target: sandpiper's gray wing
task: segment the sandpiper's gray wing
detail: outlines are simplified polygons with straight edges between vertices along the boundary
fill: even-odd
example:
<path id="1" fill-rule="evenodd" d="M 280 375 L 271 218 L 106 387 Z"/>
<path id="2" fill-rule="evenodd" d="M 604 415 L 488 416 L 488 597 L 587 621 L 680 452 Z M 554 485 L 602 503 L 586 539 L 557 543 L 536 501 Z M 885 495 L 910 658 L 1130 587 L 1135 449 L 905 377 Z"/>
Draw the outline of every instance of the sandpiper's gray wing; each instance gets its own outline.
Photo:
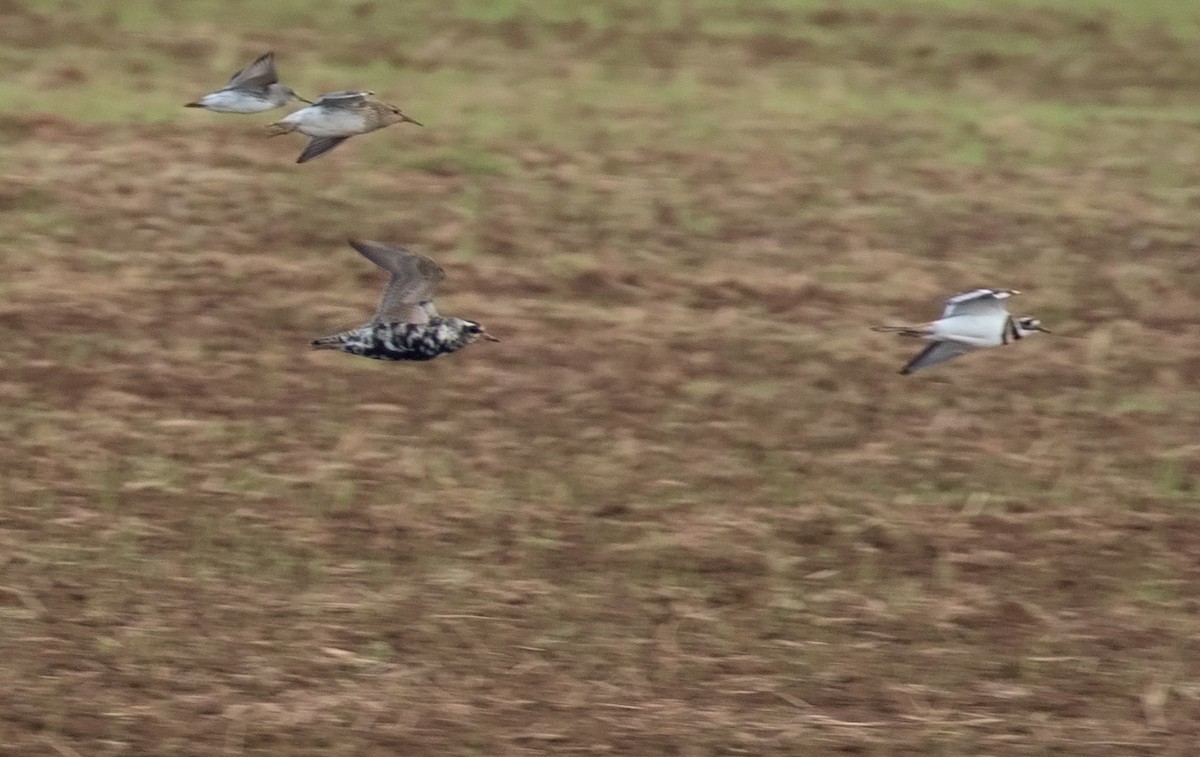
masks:
<path id="1" fill-rule="evenodd" d="M 947 299 L 941 318 L 946 318 L 967 315 L 1008 314 L 1003 300 L 1019 292 L 1015 290 L 1007 289 L 993 289 L 982 288 L 957 294 Z"/>
<path id="2" fill-rule="evenodd" d="M 328 152 L 333 149 L 344 141 L 350 137 L 312 137 L 309 142 L 297 160 L 297 163 L 303 163 L 316 158 Z"/>
<path id="3" fill-rule="evenodd" d="M 923 368 L 942 363 L 969 352 L 973 351 L 973 347 L 959 342 L 947 341 L 940 341 L 931 343 L 911 360 L 899 373 L 904 374 L 909 374 Z"/>
<path id="4" fill-rule="evenodd" d="M 445 275 L 441 267 L 429 258 L 399 247 L 394 247 L 371 241 L 359 240 L 349 240 L 351 246 L 372 262 L 390 273 L 392 277 L 385 289 L 373 323 L 424 323 L 438 314 L 432 302 L 434 291 Z"/>
<path id="5" fill-rule="evenodd" d="M 264 90 L 270 85 L 278 82 L 278 79 L 273 58 L 273 52 L 268 52 L 260 57 L 243 69 L 234 74 L 229 81 L 225 88 L 254 89 Z"/>
<path id="6" fill-rule="evenodd" d="M 351 91 L 347 90 L 328 93 L 322 95 L 314 104 L 332 107 L 349 107 L 364 102 L 375 94 L 373 91 Z"/>

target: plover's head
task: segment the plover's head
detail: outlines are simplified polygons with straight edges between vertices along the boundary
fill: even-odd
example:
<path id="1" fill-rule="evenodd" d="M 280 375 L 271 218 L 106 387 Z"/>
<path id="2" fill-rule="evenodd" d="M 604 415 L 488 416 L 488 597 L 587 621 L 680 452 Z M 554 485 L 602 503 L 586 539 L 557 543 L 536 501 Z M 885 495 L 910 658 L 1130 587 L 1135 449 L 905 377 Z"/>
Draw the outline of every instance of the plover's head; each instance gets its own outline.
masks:
<path id="1" fill-rule="evenodd" d="M 1026 336 L 1035 332 L 1053 333 L 1043 327 L 1038 319 L 1026 316 L 1016 319 L 1016 327 L 1021 336 Z"/>
<path id="2" fill-rule="evenodd" d="M 473 343 L 481 339 L 498 342 L 500 341 L 498 338 L 488 333 L 480 323 L 463 319 L 459 319 L 461 324 L 460 329 L 468 344 Z"/>

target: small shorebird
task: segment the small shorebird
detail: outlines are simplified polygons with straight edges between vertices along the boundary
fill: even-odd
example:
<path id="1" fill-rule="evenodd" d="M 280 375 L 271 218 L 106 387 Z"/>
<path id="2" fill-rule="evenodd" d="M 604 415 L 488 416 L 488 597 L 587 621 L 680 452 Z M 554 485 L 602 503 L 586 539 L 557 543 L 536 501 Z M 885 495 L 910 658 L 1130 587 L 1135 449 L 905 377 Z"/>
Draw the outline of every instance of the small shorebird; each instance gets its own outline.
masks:
<path id="1" fill-rule="evenodd" d="M 237 72 L 222 89 L 203 96 L 197 100 L 186 104 L 186 107 L 197 107 L 219 112 L 242 113 L 253 113 L 265 111 L 284 105 L 293 99 L 312 104 L 298 95 L 290 88 L 279 83 L 272 52 L 268 52 L 243 69 Z"/>
<path id="2" fill-rule="evenodd" d="M 944 362 L 977 349 L 1004 345 L 1039 331 L 1049 333 L 1037 319 L 1025 316 L 1014 318 L 1005 307 L 1003 300 L 1019 292 L 1009 289 L 990 289 L 982 288 L 949 297 L 939 320 L 912 326 L 902 325 L 874 326 L 875 331 L 894 332 L 931 341 L 929 345 L 909 362 L 899 373 L 904 374 Z"/>
<path id="3" fill-rule="evenodd" d="M 423 125 L 402 113 L 399 108 L 384 103 L 374 98 L 374 93 L 369 91 L 341 91 L 323 95 L 314 103 L 290 114 L 269 127 L 272 136 L 298 131 L 310 137 L 310 141 L 299 157 L 296 163 L 303 163 L 320 156 L 333 149 L 351 136 L 367 133 L 395 123 L 406 122 Z"/>
<path id="4" fill-rule="evenodd" d="M 435 288 L 444 278 L 444 271 L 430 259 L 408 250 L 371 241 L 349 240 L 349 244 L 366 258 L 391 274 L 377 311 L 371 322 L 358 328 L 317 339 L 311 343 L 314 349 L 333 349 L 380 360 L 427 360 L 456 351 L 480 339 L 499 341 L 476 322 L 458 318 L 440 316 L 432 300 Z"/>

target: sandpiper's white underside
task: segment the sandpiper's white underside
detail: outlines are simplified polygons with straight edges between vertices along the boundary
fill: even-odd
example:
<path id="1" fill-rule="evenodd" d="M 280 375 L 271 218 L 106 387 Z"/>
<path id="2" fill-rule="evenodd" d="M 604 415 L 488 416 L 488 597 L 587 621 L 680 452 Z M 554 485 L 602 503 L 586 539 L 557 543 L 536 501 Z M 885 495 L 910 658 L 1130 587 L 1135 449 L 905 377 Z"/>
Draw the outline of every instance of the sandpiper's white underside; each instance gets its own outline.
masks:
<path id="1" fill-rule="evenodd" d="M 296 111 L 281 119 L 280 123 L 294 125 L 296 130 L 311 137 L 343 137 L 363 133 L 365 122 L 362 114 L 342 108 L 329 108 L 321 106 L 309 106 Z"/>
<path id="2" fill-rule="evenodd" d="M 278 107 L 281 103 L 256 94 L 252 94 L 241 90 L 221 90 L 203 96 L 198 101 L 204 108 L 217 112 L 240 113 L 257 113 Z"/>

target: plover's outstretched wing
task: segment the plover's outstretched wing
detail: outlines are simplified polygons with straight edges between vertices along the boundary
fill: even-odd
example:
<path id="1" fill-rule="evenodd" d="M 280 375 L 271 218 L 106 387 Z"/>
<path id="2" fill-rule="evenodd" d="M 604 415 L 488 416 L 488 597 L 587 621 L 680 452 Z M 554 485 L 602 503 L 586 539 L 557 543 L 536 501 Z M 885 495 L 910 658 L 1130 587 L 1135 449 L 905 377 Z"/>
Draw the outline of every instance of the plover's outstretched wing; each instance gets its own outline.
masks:
<path id="1" fill-rule="evenodd" d="M 941 318 L 947 318 L 966 315 L 1008 314 L 1002 300 L 1020 292 L 1009 289 L 993 289 L 981 288 L 953 295 L 946 302 Z"/>
<path id="2" fill-rule="evenodd" d="M 316 158 L 328 152 L 349 138 L 348 136 L 340 137 L 312 137 L 309 142 L 298 158 L 296 163 L 303 163 Z"/>
<path id="3" fill-rule="evenodd" d="M 909 374 L 923 368 L 942 363 L 969 352 L 973 351 L 973 347 L 959 342 L 947 341 L 938 341 L 930 344 L 910 361 L 899 373 L 904 374 Z"/>
<path id="4" fill-rule="evenodd" d="M 273 52 L 268 52 L 241 70 L 234 74 L 226 85 L 225 89 L 235 88 L 249 90 L 265 90 L 269 85 L 279 82 L 273 59 Z"/>
<path id="5" fill-rule="evenodd" d="M 347 90 L 328 93 L 322 95 L 314 104 L 329 107 L 351 107 L 366 102 L 369 98 L 373 97 L 375 93 L 371 91 L 351 91 Z"/>
<path id="6" fill-rule="evenodd" d="M 373 323 L 424 323 L 438 314 L 432 303 L 433 292 L 446 274 L 433 260 L 400 247 L 393 247 L 376 242 L 360 240 L 348 240 L 352 247 L 378 266 L 391 273 L 391 279 L 386 287 Z"/>

